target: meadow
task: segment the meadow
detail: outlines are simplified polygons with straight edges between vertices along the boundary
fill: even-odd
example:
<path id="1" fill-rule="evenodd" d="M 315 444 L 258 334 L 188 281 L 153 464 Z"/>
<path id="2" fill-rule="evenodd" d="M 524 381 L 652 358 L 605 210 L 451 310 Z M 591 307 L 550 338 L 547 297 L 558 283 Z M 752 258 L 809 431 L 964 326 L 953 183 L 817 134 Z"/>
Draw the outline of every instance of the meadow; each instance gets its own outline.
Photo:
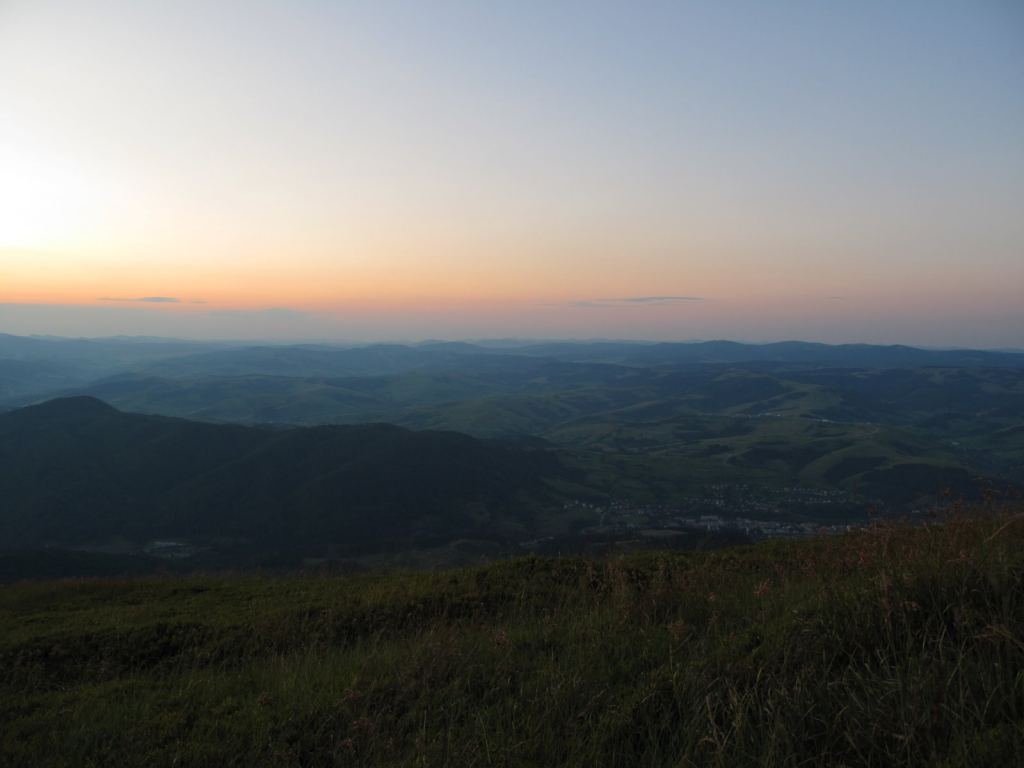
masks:
<path id="1" fill-rule="evenodd" d="M 844 535 L 704 552 L 631 554 L 604 560 L 530 557 L 457 570 L 276 577 L 226 574 L 28 582 L 0 587 L 0 766 L 601 766 L 1014 765 L 1024 753 L 1024 520 L 1021 505 L 991 501 L 969 509 L 955 503 L 925 526 L 882 523 Z"/>

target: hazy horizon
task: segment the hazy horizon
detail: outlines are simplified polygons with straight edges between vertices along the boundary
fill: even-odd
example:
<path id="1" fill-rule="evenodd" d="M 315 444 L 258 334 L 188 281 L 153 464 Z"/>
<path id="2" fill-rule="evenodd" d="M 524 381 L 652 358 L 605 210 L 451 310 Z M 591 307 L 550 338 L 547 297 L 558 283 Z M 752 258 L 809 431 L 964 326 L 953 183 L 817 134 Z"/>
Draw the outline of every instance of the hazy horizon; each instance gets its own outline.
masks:
<path id="1" fill-rule="evenodd" d="M 300 312 L 283 308 L 177 313 L 159 309 L 110 309 L 103 307 L 0 303 L 0 333 L 21 336 L 88 338 L 144 337 L 186 341 L 291 344 L 314 343 L 354 344 L 505 340 L 526 341 L 572 341 L 675 342 L 732 341 L 751 344 L 766 344 L 789 341 L 829 344 L 901 345 L 937 349 L 1024 350 L 1024 339 L 1011 321 L 990 335 L 963 332 L 952 317 L 940 325 L 951 332 L 946 336 L 933 332 L 907 336 L 886 331 L 883 323 L 860 335 L 850 326 L 836 327 L 834 333 L 810 331 L 802 321 L 790 324 L 791 333 L 752 334 L 739 324 L 720 323 L 704 326 L 705 334 L 676 332 L 670 327 L 645 334 L 642 325 L 638 333 L 623 332 L 615 323 L 580 325 L 575 333 L 544 325 L 535 315 L 517 319 L 512 312 L 506 322 L 477 321 L 468 327 L 440 312 L 431 317 L 415 317 L 411 313 L 379 312 L 373 317 L 359 316 L 356 322 L 347 323 L 341 313 L 325 314 Z M 733 327 L 733 333 L 716 333 L 719 329 Z M 418 333 L 408 331 L 416 326 L 424 330 Z"/>
<path id="2" fill-rule="evenodd" d="M 281 338 L 252 336 L 248 337 L 199 337 L 121 333 L 101 335 L 31 333 L 15 334 L 0 329 L 0 336 L 6 335 L 20 338 L 63 341 L 106 341 L 209 344 L 235 346 L 264 345 L 272 346 L 309 345 L 348 347 L 391 345 L 469 344 L 492 348 L 513 347 L 552 343 L 583 344 L 625 344 L 629 345 L 730 343 L 757 346 L 787 343 L 833 346 L 849 345 L 910 347 L 924 350 L 943 351 L 968 350 L 1019 353 L 1024 354 L 1024 347 L 1000 346 L 995 347 L 951 345 L 933 345 L 898 342 L 885 343 L 873 342 L 828 342 L 809 337 L 792 337 L 773 339 L 728 338 L 720 337 L 694 338 L 655 338 L 600 336 L 527 336 L 481 337 L 469 336 L 455 337 L 409 336 L 405 337 L 356 339 L 332 336 Z"/>
<path id="3" fill-rule="evenodd" d="M 1024 348 L 1024 7 L 1008 2 L 810 3 L 662 3 L 372 4 L 9 0 L 0 9 L 0 332 L 73 336 L 142 335 L 206 338 L 382 340 L 485 337 L 785 340 L 985 348 Z"/>

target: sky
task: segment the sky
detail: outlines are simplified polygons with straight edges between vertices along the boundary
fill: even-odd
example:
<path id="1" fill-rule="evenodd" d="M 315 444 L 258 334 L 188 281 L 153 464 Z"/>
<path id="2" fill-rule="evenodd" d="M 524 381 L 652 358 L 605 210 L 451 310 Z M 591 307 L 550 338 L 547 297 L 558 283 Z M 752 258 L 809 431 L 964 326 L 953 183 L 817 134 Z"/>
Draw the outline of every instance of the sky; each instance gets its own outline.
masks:
<path id="1" fill-rule="evenodd" d="M 505 337 L 783 340 L 1024 348 L 1024 4 L 1016 0 L 809 2 L 572 2 L 424 2 L 0 0 L 0 333 L 361 341 Z"/>

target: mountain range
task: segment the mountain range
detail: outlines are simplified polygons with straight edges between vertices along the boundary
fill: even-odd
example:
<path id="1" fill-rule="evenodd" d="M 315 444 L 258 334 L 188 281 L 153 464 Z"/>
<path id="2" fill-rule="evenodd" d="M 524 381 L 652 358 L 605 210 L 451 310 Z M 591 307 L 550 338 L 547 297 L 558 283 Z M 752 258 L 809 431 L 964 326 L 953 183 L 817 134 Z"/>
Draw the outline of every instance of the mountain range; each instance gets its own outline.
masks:
<path id="1" fill-rule="evenodd" d="M 588 342 L 431 342 L 414 345 L 252 345 L 140 339 L 59 339 L 0 336 L 0 551 L 59 547 L 113 554 L 139 553 L 156 541 L 178 542 L 189 564 L 352 557 L 457 546 L 489 555 L 519 551 L 522 544 L 570 552 L 595 543 L 682 540 L 701 515 L 755 526 L 837 524 L 863 520 L 868 511 L 897 516 L 926 508 L 945 495 L 973 497 L 987 490 L 1013 494 L 1024 486 L 1024 355 L 1007 352 L 931 350 L 866 345 Z"/>

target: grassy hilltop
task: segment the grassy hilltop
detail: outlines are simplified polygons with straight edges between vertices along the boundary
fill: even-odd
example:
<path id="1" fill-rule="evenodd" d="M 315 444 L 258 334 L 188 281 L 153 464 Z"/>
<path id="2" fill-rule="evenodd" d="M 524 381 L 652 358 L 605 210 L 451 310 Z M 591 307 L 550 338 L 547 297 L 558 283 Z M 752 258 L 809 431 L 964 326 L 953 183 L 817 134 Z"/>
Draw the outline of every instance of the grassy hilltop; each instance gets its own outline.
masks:
<path id="1" fill-rule="evenodd" d="M 0 764 L 7 766 L 363 766 L 1012 765 L 1024 751 L 1024 520 L 1019 509 L 1002 508 L 926 526 L 884 525 L 839 537 L 699 553 L 639 554 L 605 561 L 531 558 L 454 571 L 271 578 L 236 576 L 26 583 L 0 588 Z"/>

